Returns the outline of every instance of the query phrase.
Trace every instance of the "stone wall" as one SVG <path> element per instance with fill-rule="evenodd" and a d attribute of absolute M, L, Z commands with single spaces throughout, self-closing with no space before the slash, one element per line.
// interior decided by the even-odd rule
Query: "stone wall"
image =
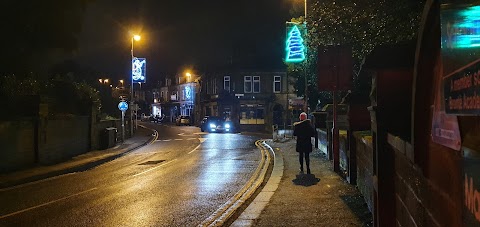
<path fill-rule="evenodd" d="M 35 163 L 34 141 L 35 135 L 34 124 L 32 119 L 26 118 L 24 119 L 5 121 L 0 121 L 0 173 L 3 173 L 27 167 Z"/>
<path fill-rule="evenodd" d="M 85 116 L 68 116 L 70 117 L 65 117 L 53 119 L 47 119 L 40 124 L 39 131 L 38 153 L 39 157 L 38 162 L 41 164 L 53 164 L 70 158 L 80 154 L 86 153 L 89 149 L 90 140 L 89 125 L 89 117 Z"/>

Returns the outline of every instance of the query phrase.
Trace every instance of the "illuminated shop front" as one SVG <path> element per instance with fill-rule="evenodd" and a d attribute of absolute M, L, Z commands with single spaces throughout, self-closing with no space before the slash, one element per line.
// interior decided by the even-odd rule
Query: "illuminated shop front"
<path fill-rule="evenodd" d="M 265 108 L 263 104 L 241 104 L 240 107 L 240 112 L 239 116 L 241 125 L 264 125 L 265 123 Z"/>

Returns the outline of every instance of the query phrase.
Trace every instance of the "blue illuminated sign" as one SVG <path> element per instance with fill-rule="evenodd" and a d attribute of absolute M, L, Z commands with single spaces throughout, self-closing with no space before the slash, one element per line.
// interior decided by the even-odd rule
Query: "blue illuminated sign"
<path fill-rule="evenodd" d="M 287 39 L 286 42 L 286 57 L 285 61 L 288 62 L 302 62 L 305 58 L 305 51 L 304 53 L 305 47 L 303 42 L 304 40 L 303 39 L 300 31 L 296 25 L 294 25 L 288 33 Z"/>
<path fill-rule="evenodd" d="M 185 88 L 185 95 L 187 100 L 190 100 L 192 97 L 192 89 L 188 86 L 186 87 Z"/>
<path fill-rule="evenodd" d="M 133 59 L 132 60 L 132 78 L 133 82 L 137 82 L 144 83 L 146 82 L 146 59 L 144 58 L 135 58 Z"/>
<path fill-rule="evenodd" d="M 124 111 L 126 111 L 128 108 L 128 104 L 127 103 L 122 101 L 122 103 L 121 101 L 118 105 L 119 110 Z"/>

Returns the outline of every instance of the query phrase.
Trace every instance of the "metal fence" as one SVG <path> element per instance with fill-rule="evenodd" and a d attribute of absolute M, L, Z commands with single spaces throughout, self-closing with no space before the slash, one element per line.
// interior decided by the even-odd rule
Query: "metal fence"
<path fill-rule="evenodd" d="M 293 124 L 289 124 L 283 123 L 285 124 L 276 124 L 272 126 L 272 138 L 275 142 L 276 141 L 283 139 L 286 139 L 293 138 Z"/>

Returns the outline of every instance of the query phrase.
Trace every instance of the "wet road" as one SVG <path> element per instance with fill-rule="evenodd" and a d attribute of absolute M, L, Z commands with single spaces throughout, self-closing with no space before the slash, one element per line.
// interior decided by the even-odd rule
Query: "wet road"
<path fill-rule="evenodd" d="M 259 138 L 238 134 L 215 134 L 201 133 L 199 128 L 190 126 L 160 126 L 146 123 L 146 127 L 155 127 L 160 137 L 153 143 L 120 158 L 87 171 L 64 175 L 8 189 L 0 190 L 0 226 L 192 226 L 200 224 L 243 187 L 257 167 L 261 159 L 259 151 L 253 143 Z"/>

